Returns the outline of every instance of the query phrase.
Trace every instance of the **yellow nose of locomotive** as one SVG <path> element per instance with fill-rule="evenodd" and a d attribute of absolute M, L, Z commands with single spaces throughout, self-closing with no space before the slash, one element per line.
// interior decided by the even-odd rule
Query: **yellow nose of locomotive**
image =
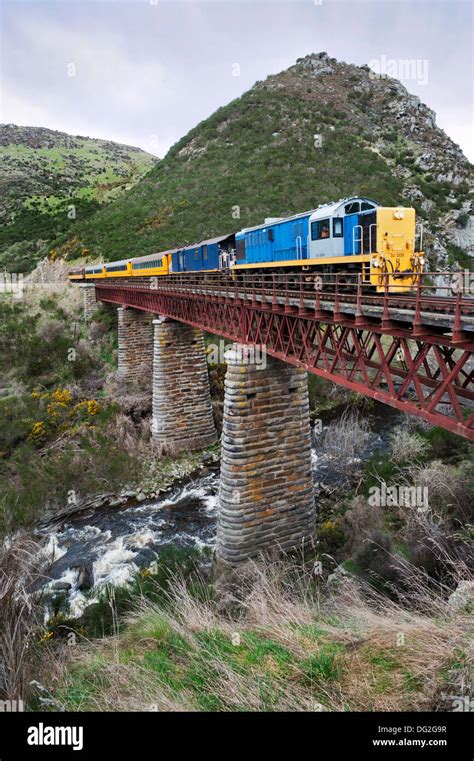
<path fill-rule="evenodd" d="M 413 288 L 417 271 L 421 271 L 423 260 L 421 252 L 415 252 L 415 242 L 416 230 L 415 209 L 408 207 L 378 207 L 376 213 L 376 235 L 377 253 L 372 256 L 371 267 L 371 284 L 376 286 L 378 291 L 384 291 L 387 283 L 391 292 L 403 292 Z"/>

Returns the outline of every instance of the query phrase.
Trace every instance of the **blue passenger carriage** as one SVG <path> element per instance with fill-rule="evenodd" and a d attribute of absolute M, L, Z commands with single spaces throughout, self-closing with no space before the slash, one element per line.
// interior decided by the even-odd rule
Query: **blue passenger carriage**
<path fill-rule="evenodd" d="M 228 267 L 235 247 L 235 234 L 228 234 L 206 240 L 174 250 L 171 256 L 171 272 L 174 273 L 207 271 L 216 271 Z"/>

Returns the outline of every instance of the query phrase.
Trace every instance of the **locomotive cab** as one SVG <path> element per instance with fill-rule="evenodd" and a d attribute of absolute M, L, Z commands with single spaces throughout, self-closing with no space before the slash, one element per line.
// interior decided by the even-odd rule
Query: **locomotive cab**
<path fill-rule="evenodd" d="M 398 293 L 410 290 L 415 284 L 417 274 L 423 271 L 424 255 L 422 251 L 416 251 L 416 232 L 415 209 L 407 207 L 379 207 L 377 211 L 376 236 L 376 252 L 371 256 L 370 267 L 370 282 L 379 290 L 384 290 L 386 283 L 392 292 Z"/>
<path fill-rule="evenodd" d="M 402 207 L 384 207 L 369 198 L 355 197 L 319 207 L 309 217 L 309 236 L 308 244 L 311 260 L 321 262 L 332 271 L 349 272 L 361 270 L 364 283 L 372 285 L 380 292 L 388 286 L 391 292 L 403 292 L 413 288 L 417 273 L 422 271 L 424 260 L 423 253 L 415 251 L 415 209 Z"/>
<path fill-rule="evenodd" d="M 375 224 L 376 210 L 379 204 L 371 199 L 360 197 L 355 197 L 319 207 L 310 217 L 310 257 L 316 259 L 323 258 L 362 255 L 375 251 Z"/>

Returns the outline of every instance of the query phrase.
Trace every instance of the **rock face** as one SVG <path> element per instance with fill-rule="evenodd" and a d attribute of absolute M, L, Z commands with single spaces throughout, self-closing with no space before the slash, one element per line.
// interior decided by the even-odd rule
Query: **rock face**
<path fill-rule="evenodd" d="M 225 354 L 228 365 L 226 378 L 221 456 L 221 474 L 219 498 L 217 552 L 220 559 L 231 564 L 237 564 L 268 550 L 301 548 L 312 538 L 315 516 L 314 492 L 311 462 L 311 442 L 307 380 L 307 372 L 267 356 L 265 368 L 244 353 L 248 347 L 236 347 Z"/>
<path fill-rule="evenodd" d="M 466 580 L 465 581 L 461 581 L 455 591 L 449 596 L 448 603 L 449 609 L 453 612 L 459 611 L 468 606 L 474 607 L 474 582 Z"/>
<path fill-rule="evenodd" d="M 81 591 L 87 590 L 93 587 L 93 578 L 91 570 L 86 566 L 80 566 L 78 573 L 77 588 Z"/>

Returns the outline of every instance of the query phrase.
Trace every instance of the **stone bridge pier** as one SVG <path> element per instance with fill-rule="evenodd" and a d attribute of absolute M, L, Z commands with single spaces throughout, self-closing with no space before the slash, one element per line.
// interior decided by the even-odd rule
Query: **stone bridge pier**
<path fill-rule="evenodd" d="M 224 417 L 222 439 L 217 548 L 219 558 L 231 564 L 237 564 L 268 550 L 279 548 L 284 551 L 311 545 L 315 520 L 314 492 L 311 461 L 311 437 L 307 377 L 307 372 L 266 355 L 266 364 L 253 361 L 254 348 L 235 345 L 226 355 L 227 371 L 225 383 Z"/>
<path fill-rule="evenodd" d="M 214 422 L 213 415 L 206 355 L 202 330 L 190 326 L 164 317 L 160 317 L 154 320 L 152 437 L 173 451 L 200 449 L 215 443 L 218 437 Z"/>
<path fill-rule="evenodd" d="M 118 360 L 117 379 L 120 385 L 130 388 L 139 389 L 151 393 L 152 381 L 153 349 L 153 315 L 147 312 L 127 307 L 119 307 L 117 311 L 118 315 Z"/>
<path fill-rule="evenodd" d="M 119 307 L 118 312 L 118 363 L 117 378 L 122 387 L 151 392 L 152 412 L 151 434 L 154 439 L 164 445 L 165 449 L 174 452 L 204 448 L 216 442 L 218 437 L 214 422 L 204 342 L 202 331 L 179 322 L 128 307 Z"/>
<path fill-rule="evenodd" d="M 83 302 L 84 318 L 86 322 L 90 322 L 92 316 L 97 309 L 99 305 L 96 299 L 96 292 L 94 283 L 84 283 L 79 286 L 82 291 L 83 295 Z"/>

